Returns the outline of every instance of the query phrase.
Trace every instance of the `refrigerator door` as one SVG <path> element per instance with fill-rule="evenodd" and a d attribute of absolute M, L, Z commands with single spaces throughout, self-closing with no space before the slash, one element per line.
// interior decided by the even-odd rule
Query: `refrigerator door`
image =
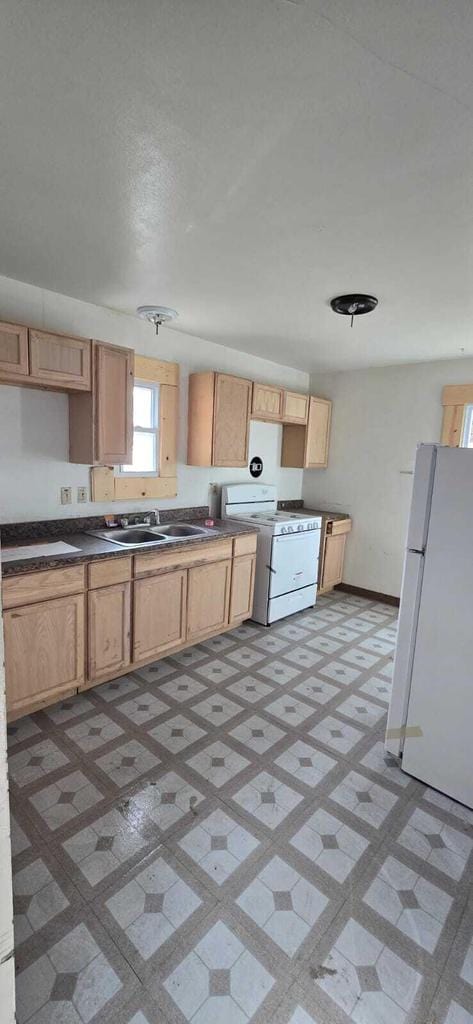
<path fill-rule="evenodd" d="M 398 757 L 402 754 L 404 743 L 404 730 L 406 722 L 417 628 L 424 563 L 424 556 L 417 552 L 408 551 L 406 555 L 403 574 L 397 641 L 394 661 L 392 693 L 388 715 L 385 746 L 388 751 Z"/>
<path fill-rule="evenodd" d="M 407 729 L 402 766 L 404 770 L 473 809 L 472 735 L 473 729 L 473 639 L 472 616 L 473 574 L 473 534 L 471 513 L 473 489 L 473 450 L 440 448 L 438 452 L 415 647 L 407 719 Z M 420 735 L 408 735 L 411 728 Z"/>
<path fill-rule="evenodd" d="M 437 446 L 432 444 L 422 444 L 417 448 L 407 539 L 407 549 L 424 552 L 426 546 L 429 524 L 431 498 L 436 464 Z"/>

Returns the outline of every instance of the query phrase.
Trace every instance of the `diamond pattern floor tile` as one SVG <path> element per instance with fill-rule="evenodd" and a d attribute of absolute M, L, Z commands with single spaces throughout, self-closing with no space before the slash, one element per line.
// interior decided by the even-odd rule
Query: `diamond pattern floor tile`
<path fill-rule="evenodd" d="M 473 812 L 407 776 L 384 748 L 383 727 L 391 690 L 397 611 L 388 604 L 336 592 L 320 596 L 316 607 L 266 628 L 252 622 L 8 725 L 19 1024 L 350 1024 L 473 1024 Z"/>

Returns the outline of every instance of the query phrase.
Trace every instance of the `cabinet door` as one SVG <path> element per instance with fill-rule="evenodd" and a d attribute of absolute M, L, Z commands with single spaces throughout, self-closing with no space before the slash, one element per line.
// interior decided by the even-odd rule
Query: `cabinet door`
<path fill-rule="evenodd" d="M 213 456 L 212 461 L 214 466 L 239 467 L 245 468 L 248 463 L 248 445 L 249 421 L 251 402 L 252 382 L 244 379 L 223 374 L 215 374 L 213 438 Z"/>
<path fill-rule="evenodd" d="M 252 395 L 252 417 L 264 420 L 277 421 L 281 421 L 282 409 L 282 389 L 258 383 L 254 383 Z"/>
<path fill-rule="evenodd" d="M 240 621 L 247 618 L 251 615 L 253 604 L 255 569 L 256 559 L 255 555 L 248 555 L 235 558 L 233 562 L 232 571 L 230 607 L 229 622 Z"/>
<path fill-rule="evenodd" d="M 4 629 L 7 699 L 7 710 L 19 713 L 35 702 L 50 703 L 64 692 L 70 692 L 84 681 L 84 595 L 74 595 L 4 611 Z"/>
<path fill-rule="evenodd" d="M 88 595 L 88 679 L 93 680 L 115 671 L 118 675 L 130 662 L 130 636 L 131 622 L 130 599 L 130 582 L 115 585 L 90 591 Z"/>
<path fill-rule="evenodd" d="M 81 390 L 88 391 L 91 387 L 91 342 L 86 339 L 58 335 L 36 330 L 29 330 L 30 380 L 46 386 L 61 388 L 68 390 Z"/>
<path fill-rule="evenodd" d="M 331 411 L 332 402 L 323 399 L 310 396 L 309 411 L 306 434 L 304 468 L 325 468 L 328 463 L 328 453 L 330 433 Z"/>
<path fill-rule="evenodd" d="M 0 381 L 6 381 L 27 376 L 29 371 L 28 346 L 28 333 L 27 328 L 20 325 L 5 323 L 0 323 Z"/>
<path fill-rule="evenodd" d="M 169 648 L 185 642 L 186 632 L 187 570 L 182 570 L 137 580 L 134 584 L 134 628 L 133 661 L 140 661 L 157 655 Z"/>
<path fill-rule="evenodd" d="M 325 541 L 322 586 L 321 589 L 325 591 L 342 582 L 346 534 L 340 534 L 336 535 L 326 535 Z"/>
<path fill-rule="evenodd" d="M 218 632 L 228 624 L 229 618 L 229 612 L 231 569 L 232 563 L 230 559 L 225 561 L 194 567 L 189 570 L 187 624 L 187 639 L 194 640 L 204 635 Z"/>
<path fill-rule="evenodd" d="M 284 391 L 283 394 L 283 421 L 289 423 L 304 424 L 307 422 L 308 410 L 308 396 L 306 395 Z"/>
<path fill-rule="evenodd" d="M 133 351 L 119 347 L 97 344 L 96 349 L 95 413 L 96 419 L 96 461 L 102 464 L 111 465 L 127 464 L 131 462 L 133 441 L 133 405 L 134 355 Z"/>

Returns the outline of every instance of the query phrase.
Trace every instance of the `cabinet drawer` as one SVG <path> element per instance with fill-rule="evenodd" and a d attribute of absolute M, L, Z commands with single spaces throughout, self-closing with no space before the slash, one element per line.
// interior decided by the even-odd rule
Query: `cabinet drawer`
<path fill-rule="evenodd" d="M 88 589 L 95 589 L 125 582 L 131 579 L 132 571 L 132 567 L 131 556 L 126 557 L 118 557 L 92 563 L 88 565 Z"/>
<path fill-rule="evenodd" d="M 153 573 L 168 572 L 174 569 L 190 567 L 194 565 L 223 560 L 232 557 L 232 539 L 227 539 L 206 544 L 198 541 L 194 545 L 190 544 L 188 548 L 176 551 L 168 550 L 163 550 L 152 553 L 134 556 L 134 573 L 135 577 Z"/>
<path fill-rule="evenodd" d="M 350 532 L 352 527 L 352 523 L 351 519 L 340 520 L 328 521 L 326 528 L 326 533 L 330 535 L 338 535 L 348 533 Z"/>
<path fill-rule="evenodd" d="M 91 390 L 91 342 L 87 339 L 63 336 L 36 330 L 29 330 L 30 379 L 46 386 L 76 390 Z"/>
<path fill-rule="evenodd" d="M 2 596 L 4 608 L 11 608 L 78 593 L 82 592 L 85 588 L 85 565 L 35 572 L 13 577 L 7 577 L 2 583 Z"/>
<path fill-rule="evenodd" d="M 233 552 L 234 556 L 237 556 L 256 553 L 257 541 L 257 533 L 253 534 L 235 538 Z"/>

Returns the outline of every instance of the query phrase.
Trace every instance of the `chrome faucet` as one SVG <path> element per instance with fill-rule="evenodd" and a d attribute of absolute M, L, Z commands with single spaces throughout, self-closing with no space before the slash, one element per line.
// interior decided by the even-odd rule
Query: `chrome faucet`
<path fill-rule="evenodd" d="M 154 525 L 156 526 L 160 524 L 160 513 L 158 509 L 154 509 L 147 513 L 144 517 L 142 521 L 148 525 Z M 154 517 L 154 523 L 152 522 Z"/>

